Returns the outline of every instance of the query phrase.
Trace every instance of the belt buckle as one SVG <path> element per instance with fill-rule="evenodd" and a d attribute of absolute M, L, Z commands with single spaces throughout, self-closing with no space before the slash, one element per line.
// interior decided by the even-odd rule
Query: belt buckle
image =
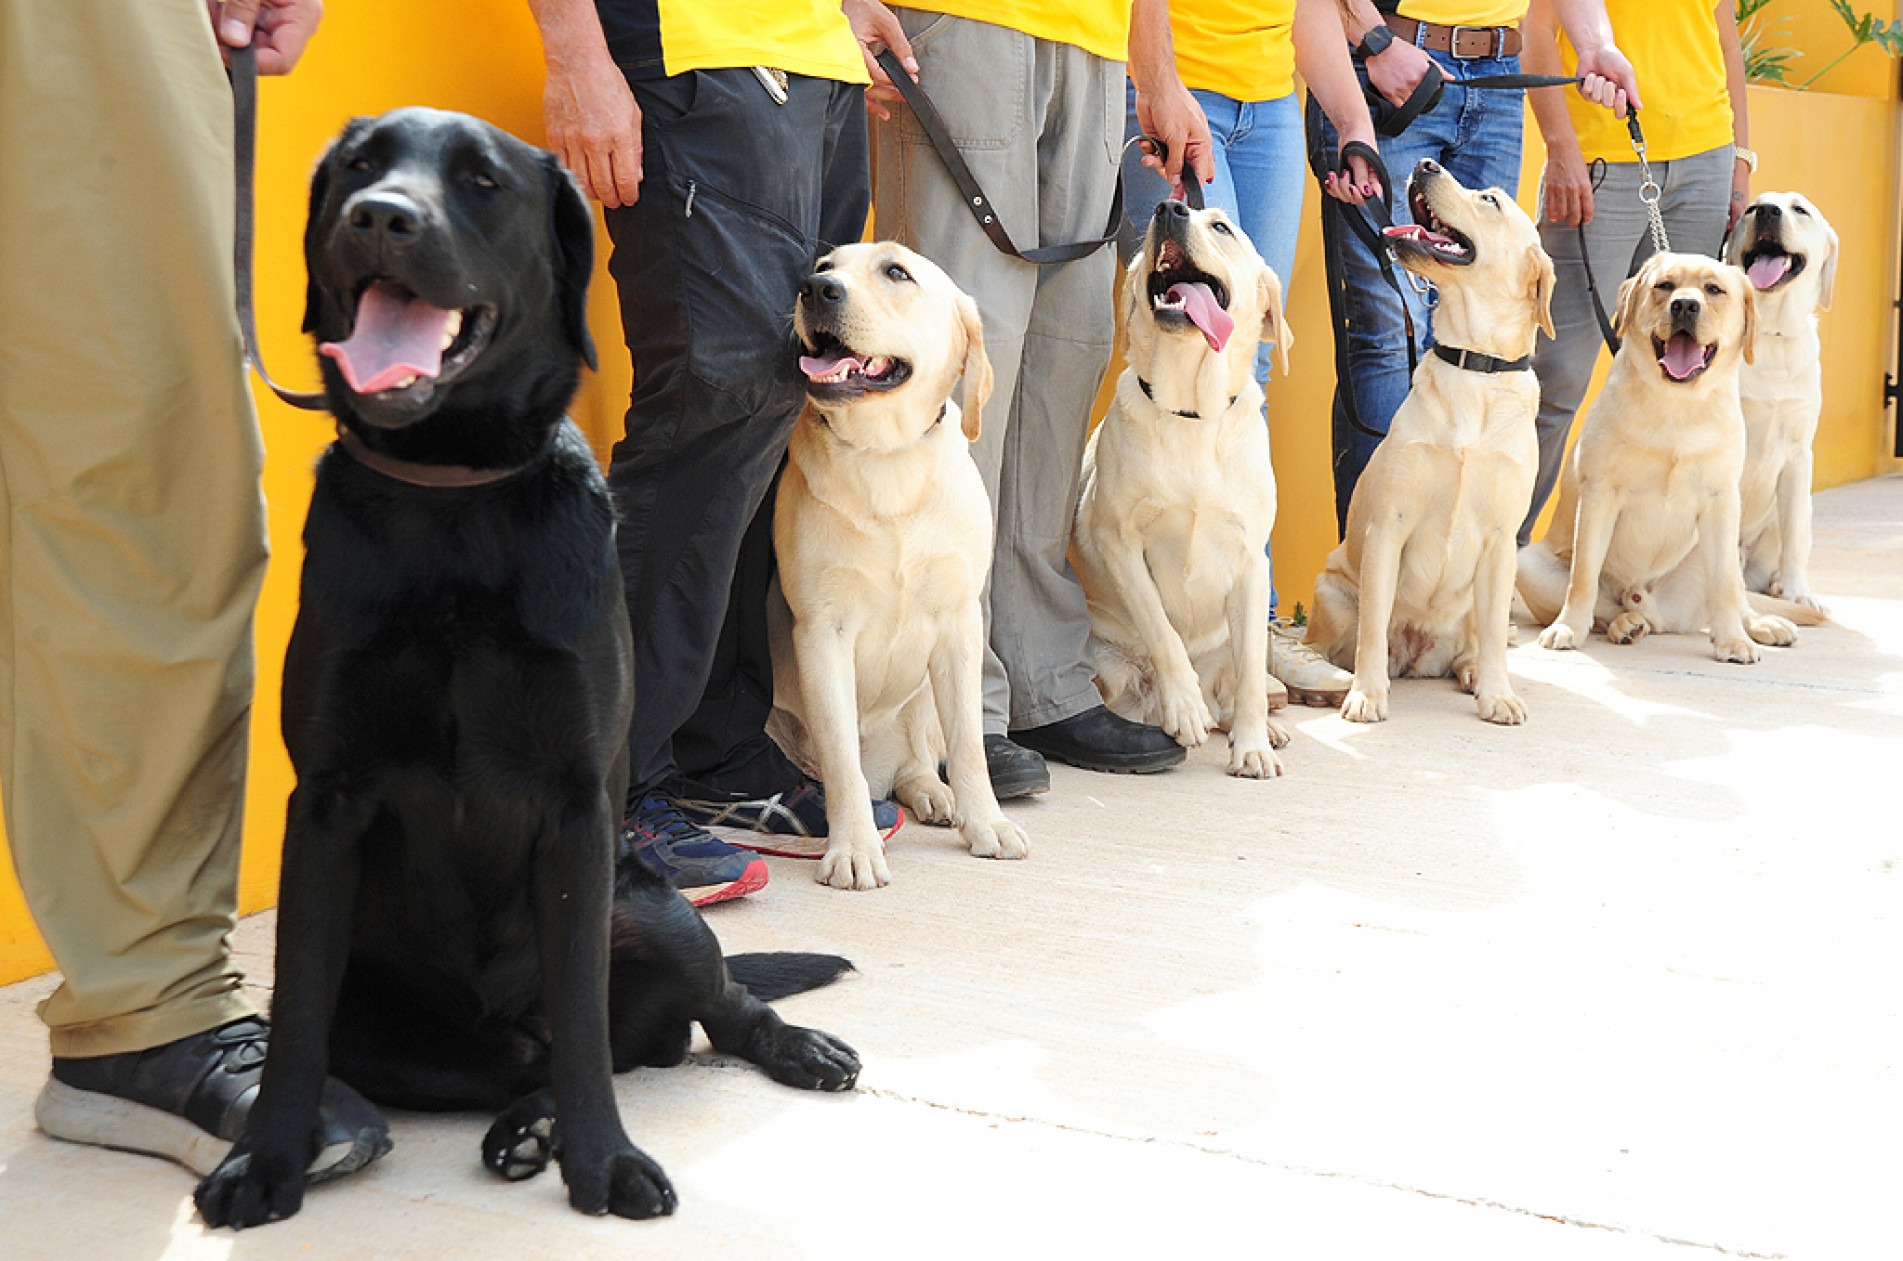
<path fill-rule="evenodd" d="M 1451 32 L 1449 47 L 1450 55 L 1459 60 L 1473 60 L 1495 56 L 1503 43 L 1502 31 L 1500 27 L 1456 25 L 1450 28 Z M 1487 37 L 1487 44 L 1484 50 L 1479 52 L 1465 53 L 1461 51 L 1459 42 L 1463 32 L 1481 34 Z"/>

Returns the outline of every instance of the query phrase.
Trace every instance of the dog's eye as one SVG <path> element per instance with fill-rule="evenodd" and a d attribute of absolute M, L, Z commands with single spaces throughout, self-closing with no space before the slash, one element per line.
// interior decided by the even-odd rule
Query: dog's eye
<path fill-rule="evenodd" d="M 494 190 L 500 187 L 499 182 L 492 176 L 485 172 L 478 172 L 472 176 L 472 181 L 477 187 L 487 190 Z"/>
<path fill-rule="evenodd" d="M 1226 235 L 1234 235 L 1229 225 L 1219 220 L 1212 221 L 1210 225 L 1213 231 Z"/>
<path fill-rule="evenodd" d="M 913 278 L 905 268 L 897 263 L 889 263 L 884 270 L 885 276 L 892 281 L 900 283 L 912 282 Z"/>
<path fill-rule="evenodd" d="M 1792 208 L 1796 214 L 1808 217 L 1810 212 L 1801 204 L 1793 203 Z"/>
<path fill-rule="evenodd" d="M 1669 293 L 1675 290 L 1677 286 L 1673 281 L 1667 280 L 1658 283 L 1654 285 L 1654 292 L 1663 293 Z"/>
<path fill-rule="evenodd" d="M 1704 285 L 1704 290 L 1708 295 L 1715 296 L 1722 296 L 1725 291 L 1722 285 L 1714 282 L 1709 282 Z"/>
<path fill-rule="evenodd" d="M 371 163 L 367 157 L 360 155 L 348 160 L 347 169 L 359 172 L 371 170 Z"/>
<path fill-rule="evenodd" d="M 1480 200 L 1489 206 L 1497 208 L 1499 204 L 1498 198 L 1494 195 L 1490 193 L 1481 193 Z"/>

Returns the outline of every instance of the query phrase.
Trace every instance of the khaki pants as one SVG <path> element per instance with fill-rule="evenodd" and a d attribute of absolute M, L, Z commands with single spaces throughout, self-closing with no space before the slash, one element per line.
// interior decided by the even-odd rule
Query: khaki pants
<path fill-rule="evenodd" d="M 1115 250 L 1108 245 L 1082 260 L 1043 268 L 998 252 L 972 217 L 943 163 L 907 109 L 895 107 L 893 122 L 874 125 L 874 225 L 877 235 L 898 239 L 939 264 L 978 303 L 995 384 L 973 452 L 993 501 L 997 531 L 986 605 L 985 731 L 1033 728 L 1074 716 L 1101 704 L 1088 651 L 1089 619 L 1084 593 L 1066 558 L 1092 404 L 1110 359 L 1114 335 Z M 1090 239 L 1103 231 L 1113 201 L 1124 120 L 1124 66 L 1070 45 L 1041 40 L 1001 26 L 915 9 L 895 8 L 920 63 L 920 80 L 1019 249 Z"/>
<path fill-rule="evenodd" d="M 226 946 L 234 915 L 253 665 L 252 615 L 266 560 L 259 428 L 242 369 L 233 302 L 230 99 L 202 0 L 0 0 L 0 796 L 12 858 L 29 907 L 65 978 L 42 1008 L 56 1055 L 99 1055 L 154 1046 L 251 1013 Z"/>

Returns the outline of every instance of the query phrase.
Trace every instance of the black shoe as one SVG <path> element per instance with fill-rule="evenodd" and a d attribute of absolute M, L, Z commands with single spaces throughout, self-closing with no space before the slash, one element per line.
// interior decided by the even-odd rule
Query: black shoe
<path fill-rule="evenodd" d="M 1049 771 L 1041 755 L 1014 742 L 1010 737 L 1000 734 L 986 734 L 983 739 L 990 780 L 996 797 L 1001 801 L 1046 793 L 1050 786 Z"/>
<path fill-rule="evenodd" d="M 1011 733 L 1010 739 L 1049 758 L 1090 770 L 1121 773 L 1152 773 L 1183 763 L 1187 754 L 1183 747 L 1159 728 L 1126 720 L 1101 705 L 1058 722 Z"/>
<path fill-rule="evenodd" d="M 57 1138 L 173 1159 L 203 1176 L 214 1172 L 242 1131 L 258 1092 L 270 1029 L 263 1019 L 249 1017 L 145 1051 L 94 1057 L 54 1057 L 51 1076 L 35 1105 L 40 1129 Z M 387 1123 L 376 1108 L 347 1084 L 327 1078 L 320 1104 L 321 1148 L 306 1171 L 306 1182 L 316 1183 L 351 1173 L 390 1151 L 392 1143 Z"/>

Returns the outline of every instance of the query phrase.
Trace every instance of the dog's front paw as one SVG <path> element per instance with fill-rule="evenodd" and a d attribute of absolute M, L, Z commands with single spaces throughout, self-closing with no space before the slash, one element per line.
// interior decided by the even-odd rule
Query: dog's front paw
<path fill-rule="evenodd" d="M 1713 638 L 1713 656 L 1720 662 L 1739 664 L 1753 664 L 1758 661 L 1759 655 L 1756 645 L 1748 638 Z"/>
<path fill-rule="evenodd" d="M 305 1188 L 305 1162 L 294 1152 L 263 1149 L 251 1152 L 240 1143 L 211 1174 L 201 1181 L 194 1194 L 194 1202 L 208 1226 L 242 1229 L 288 1218 L 300 1210 Z"/>
<path fill-rule="evenodd" d="M 1644 637 L 1651 629 L 1649 622 L 1641 615 L 1629 610 L 1622 612 L 1609 623 L 1606 630 L 1606 638 L 1613 643 L 1623 645 L 1631 644 Z"/>
<path fill-rule="evenodd" d="M 835 888 L 865 891 L 882 887 L 890 883 L 891 876 L 885 857 L 883 844 L 875 834 L 870 840 L 856 842 L 835 837 L 822 858 L 816 876 L 817 881 Z"/>
<path fill-rule="evenodd" d="M 774 1034 L 769 1045 L 761 1048 L 751 1058 L 777 1082 L 799 1089 L 839 1092 L 853 1089 L 861 1068 L 861 1062 L 853 1048 L 832 1035 L 816 1029 L 782 1025 Z"/>
<path fill-rule="evenodd" d="M 1386 690 L 1364 690 L 1358 686 L 1351 689 L 1341 708 L 1342 717 L 1352 722 L 1372 723 L 1385 721 L 1387 717 L 1388 699 Z"/>
<path fill-rule="evenodd" d="M 569 1151 L 560 1157 L 571 1206 L 584 1213 L 599 1215 L 606 1213 L 637 1220 L 672 1214 L 679 1202 L 669 1179 L 659 1165 L 639 1149 L 627 1144 L 620 1150 L 599 1158 L 585 1158 Z"/>
<path fill-rule="evenodd" d="M 955 825 L 956 816 L 956 798 L 951 788 L 934 774 L 917 773 L 905 777 L 894 785 L 894 794 L 912 817 L 929 824 L 943 826 Z"/>
<path fill-rule="evenodd" d="M 1198 747 L 1207 740 L 1210 728 L 1214 726 L 1214 718 L 1204 700 L 1199 686 L 1192 676 L 1188 681 L 1165 685 L 1159 681 L 1157 696 L 1161 728 L 1186 748 Z"/>
<path fill-rule="evenodd" d="M 1777 615 L 1765 614 L 1746 614 L 1746 627 L 1749 637 L 1758 644 L 1783 647 L 1795 644 L 1797 637 L 1797 627 L 1787 619 Z"/>
<path fill-rule="evenodd" d="M 971 854 L 976 857 L 1002 859 L 1021 859 L 1028 856 L 1029 845 L 1028 836 L 1019 825 L 1000 814 L 994 819 L 987 821 L 968 821 L 962 829 L 961 834 Z"/>
<path fill-rule="evenodd" d="M 1574 650 L 1580 647 L 1585 636 L 1578 634 L 1568 623 L 1556 621 L 1541 632 L 1538 641 L 1541 647 L 1557 651 Z"/>
<path fill-rule="evenodd" d="M 1502 725 L 1521 725 L 1526 721 L 1527 713 L 1524 703 L 1511 691 L 1497 694 L 1476 694 L 1476 702 L 1479 715 L 1485 721 Z"/>
<path fill-rule="evenodd" d="M 1284 767 L 1274 750 L 1278 743 L 1270 734 L 1255 738 L 1231 738 L 1227 773 L 1235 777 L 1255 779 L 1267 779 L 1279 777 L 1284 773 Z M 1279 744 L 1287 744 L 1287 737 L 1284 731 Z M 1271 732 L 1277 729 L 1271 724 Z"/>

